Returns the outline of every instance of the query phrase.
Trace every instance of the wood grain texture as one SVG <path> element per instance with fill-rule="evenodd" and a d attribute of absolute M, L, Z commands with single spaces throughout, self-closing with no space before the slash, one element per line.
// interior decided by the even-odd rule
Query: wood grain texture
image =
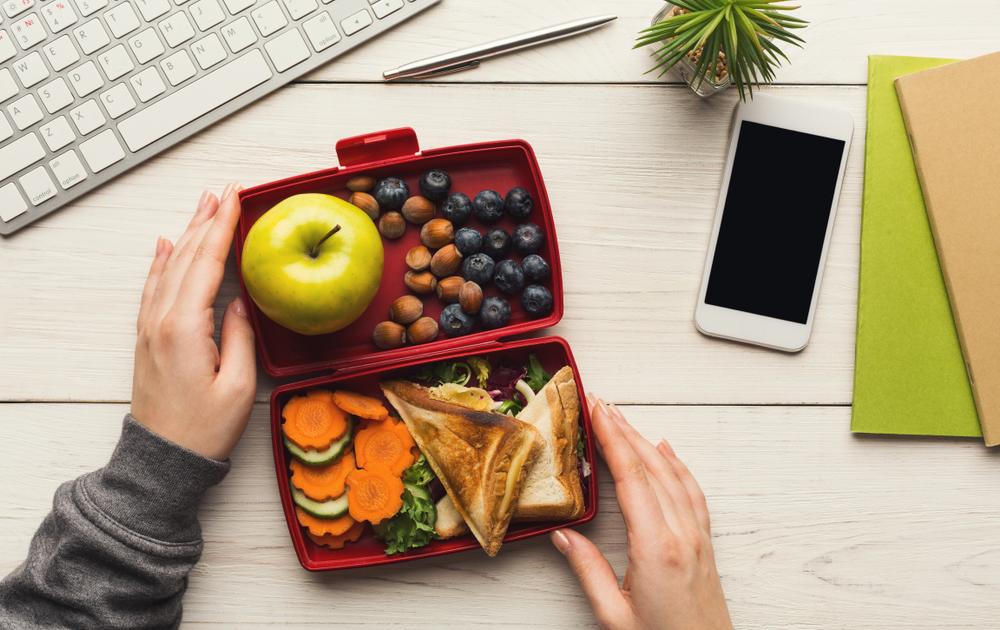
<path fill-rule="evenodd" d="M 851 398 L 861 184 L 863 175 L 864 89 L 855 87 L 773 88 L 775 93 L 847 107 L 857 126 L 811 346 L 801 354 L 789 355 L 707 339 L 696 332 L 692 320 L 723 164 L 735 94 L 701 102 L 676 86 L 351 86 L 301 85 L 288 88 L 158 157 L 65 210 L 0 244 L 0 401 L 62 400 L 127 401 L 130 397 L 134 314 L 157 234 L 179 236 L 204 185 L 218 191 L 231 179 L 251 185 L 336 164 L 333 147 L 339 137 L 412 124 L 426 148 L 516 136 L 527 139 L 536 148 L 553 204 L 565 276 L 567 316 L 552 332 L 567 337 L 576 353 L 586 384 L 616 400 L 633 403 L 849 403 Z M 231 269 L 222 291 L 221 305 L 236 295 L 237 283 Z M 266 378 L 261 385 L 261 401 L 271 388 Z M 777 168 L 785 156 L 773 156 Z"/>
<path fill-rule="evenodd" d="M 655 74 L 646 74 L 652 65 L 647 51 L 631 49 L 637 32 L 648 25 L 663 3 L 658 0 L 508 0 L 504 2 L 484 2 L 480 0 L 444 0 L 400 28 L 312 73 L 307 80 L 342 81 L 381 81 L 382 72 L 399 64 L 505 36 L 591 15 L 618 14 L 618 22 L 593 33 L 489 61 L 479 69 L 445 77 L 448 82 L 543 82 L 628 83 L 660 81 Z M 801 33 L 807 44 L 801 49 L 785 47 L 791 62 L 776 73 L 778 82 L 801 84 L 865 84 L 867 59 L 869 54 L 892 54 L 962 58 L 984 54 L 1000 48 L 1000 37 L 995 16 L 998 5 L 992 0 L 957 0 L 944 4 L 930 0 L 806 0 L 796 14 L 812 23 Z"/>
<path fill-rule="evenodd" d="M 667 436 L 698 478 L 710 502 L 719 567 L 737 628 L 766 630 L 837 629 L 946 629 L 994 627 L 1000 608 L 995 595 L 1000 586 L 1000 548 L 995 533 L 1000 517 L 1000 501 L 995 482 L 996 456 L 975 441 L 857 438 L 849 433 L 847 408 L 638 407 L 625 409 L 639 430 L 652 441 Z M 185 627 L 313 626 L 338 624 L 350 627 L 586 627 L 592 624 L 589 610 L 561 557 L 543 539 L 509 545 L 494 561 L 477 552 L 394 567 L 311 575 L 298 566 L 280 510 L 264 405 L 257 406 L 228 478 L 205 498 L 202 513 L 206 550 L 186 596 Z M 0 404 L 0 477 L 6 480 L 0 493 L 4 506 L 0 536 L 0 575 L 20 563 L 58 483 L 104 464 L 116 440 L 125 406 L 96 404 Z M 625 566 L 624 529 L 606 473 L 601 485 L 601 514 L 585 530 L 607 554 L 620 576 Z"/>

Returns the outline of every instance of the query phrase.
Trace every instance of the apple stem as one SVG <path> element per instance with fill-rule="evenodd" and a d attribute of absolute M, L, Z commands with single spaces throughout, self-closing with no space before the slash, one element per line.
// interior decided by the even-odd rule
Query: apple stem
<path fill-rule="evenodd" d="M 341 230 L 341 226 L 337 224 L 318 241 L 313 247 L 310 252 L 311 258 L 316 258 L 318 255 L 320 246 L 327 240 Z"/>

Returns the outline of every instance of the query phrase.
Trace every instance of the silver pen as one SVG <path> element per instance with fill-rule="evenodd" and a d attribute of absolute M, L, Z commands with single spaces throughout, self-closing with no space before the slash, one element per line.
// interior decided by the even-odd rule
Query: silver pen
<path fill-rule="evenodd" d="M 482 60 L 579 34 L 601 27 L 617 19 L 617 16 L 608 15 L 580 19 L 557 25 L 442 54 L 405 64 L 384 72 L 383 77 L 388 81 L 403 79 L 420 79 L 444 75 L 478 67 Z"/>

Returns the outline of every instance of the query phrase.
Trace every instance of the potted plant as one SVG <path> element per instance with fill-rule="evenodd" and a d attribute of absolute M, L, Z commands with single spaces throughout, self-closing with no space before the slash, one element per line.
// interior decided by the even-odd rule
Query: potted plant
<path fill-rule="evenodd" d="M 735 84 L 743 101 L 752 96 L 753 86 L 773 82 L 775 69 L 787 58 L 775 42 L 783 42 L 799 46 L 805 41 L 790 30 L 806 27 L 807 22 L 788 14 L 799 7 L 779 4 L 784 0 L 671 0 L 655 17 L 651 26 L 640 32 L 635 47 L 657 46 L 653 53 L 658 63 L 651 71 L 659 70 L 661 77 L 674 67 L 699 96 L 709 96 Z"/>

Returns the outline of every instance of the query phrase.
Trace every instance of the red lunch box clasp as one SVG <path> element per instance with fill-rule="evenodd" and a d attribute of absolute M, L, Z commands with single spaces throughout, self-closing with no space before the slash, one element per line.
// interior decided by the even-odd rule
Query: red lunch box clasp
<path fill-rule="evenodd" d="M 343 139 L 337 142 L 336 149 L 339 162 L 343 168 L 364 164 L 372 164 L 404 156 L 412 156 L 418 154 L 420 150 L 416 134 L 412 128 L 406 127 L 361 135 Z"/>

